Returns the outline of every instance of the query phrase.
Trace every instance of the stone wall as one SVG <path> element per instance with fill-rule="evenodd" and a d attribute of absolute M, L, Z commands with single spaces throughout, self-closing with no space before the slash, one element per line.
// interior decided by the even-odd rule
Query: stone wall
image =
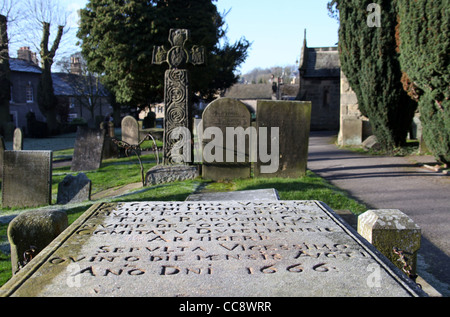
<path fill-rule="evenodd" d="M 343 72 L 341 70 L 340 89 L 340 126 L 338 138 L 338 144 L 342 146 L 347 145 L 360 145 L 366 138 L 372 134 L 368 118 L 364 117 L 359 110 L 357 96 L 350 86 L 348 80 Z"/>
<path fill-rule="evenodd" d="M 301 78 L 299 97 L 301 95 L 301 100 L 312 101 L 311 127 L 312 130 L 339 130 L 340 96 L 340 85 L 339 78 Z"/>

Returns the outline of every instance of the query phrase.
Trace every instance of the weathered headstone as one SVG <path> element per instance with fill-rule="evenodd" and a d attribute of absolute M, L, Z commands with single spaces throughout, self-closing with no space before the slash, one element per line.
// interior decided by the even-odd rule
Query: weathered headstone
<path fill-rule="evenodd" d="M 367 242 L 349 227 L 342 223 L 339 217 L 325 205 L 314 201 L 297 201 L 245 202 L 228 201 L 224 202 L 136 202 L 95 205 L 87 211 L 22 270 L 0 289 L 0 296 L 80 296 L 215 297 L 350 296 L 361 297 L 370 296 L 395 297 L 425 295 L 422 291 Z"/>
<path fill-rule="evenodd" d="M 205 63 L 205 51 L 203 47 L 194 45 L 189 52 L 184 45 L 189 39 L 190 34 L 189 30 L 183 29 L 171 29 L 169 35 L 169 41 L 172 46 L 168 51 L 164 46 L 155 47 L 153 53 L 153 64 L 160 65 L 166 63 L 169 65 L 169 69 L 165 73 L 164 99 L 165 103 L 164 132 L 164 164 L 168 165 L 180 163 L 176 158 L 172 157 L 172 150 L 179 141 L 184 141 L 180 135 L 175 132 L 178 127 L 190 129 L 190 106 L 189 75 L 187 70 L 183 69 L 186 64 L 201 65 Z"/>
<path fill-rule="evenodd" d="M 122 137 L 122 141 L 123 141 L 131 145 L 135 145 L 139 144 L 139 127 L 138 122 L 134 117 L 130 116 L 127 116 L 123 118 L 121 125 Z"/>
<path fill-rule="evenodd" d="M 11 248 L 11 258 L 13 275 L 15 274 L 25 265 L 48 245 L 60 234 L 68 227 L 68 219 L 65 211 L 55 210 L 33 210 L 21 214 L 14 218 L 9 224 L 7 233 Z"/>
<path fill-rule="evenodd" d="M 410 271 L 411 275 L 415 275 L 417 262 L 417 254 L 420 248 L 421 242 L 421 229 L 409 216 L 396 209 L 383 209 L 379 210 L 370 210 L 358 217 L 358 233 L 367 240 L 398 267 L 403 270 L 405 263 L 401 261 L 400 255 L 393 251 L 395 248 L 403 252 L 403 255 L 409 259 L 409 263 L 405 264 L 411 268 L 404 268 Z"/>
<path fill-rule="evenodd" d="M 76 176 L 68 175 L 58 184 L 57 204 L 64 204 L 82 202 L 90 199 L 91 195 L 91 187 L 92 181 L 83 173 L 81 173 Z"/>
<path fill-rule="evenodd" d="M 2 207 L 34 207 L 46 205 L 51 205 L 52 167 L 52 151 L 4 151 L 2 190 Z"/>
<path fill-rule="evenodd" d="M 203 158 L 202 175 L 204 179 L 220 180 L 240 178 L 249 178 L 251 170 L 251 147 L 250 145 L 252 136 L 251 121 L 251 114 L 247 107 L 241 102 L 235 99 L 227 98 L 220 98 L 209 104 L 203 113 L 202 120 L 203 133 L 202 134 L 202 148 Z"/>
<path fill-rule="evenodd" d="M 259 145 L 266 144 L 267 151 L 263 151 L 263 148 L 259 147 L 258 159 L 255 165 L 254 173 L 255 177 L 288 177 L 295 178 L 304 176 L 306 173 L 311 115 L 311 102 L 277 101 L 271 101 L 259 100 L 257 104 L 257 115 L 256 115 Z M 263 157 L 265 153 L 272 160 L 269 162 Z M 275 154 L 278 150 L 278 162 L 274 162 Z M 278 127 L 278 134 L 273 135 Z"/>
<path fill-rule="evenodd" d="M 98 169 L 101 167 L 102 157 L 105 140 L 105 130 L 93 129 L 86 127 L 82 127 L 78 127 L 78 128 L 73 157 L 72 162 L 71 171 L 89 171 Z"/>
<path fill-rule="evenodd" d="M 16 128 L 14 131 L 13 142 L 13 150 L 16 151 L 22 151 L 23 149 L 23 133 L 21 129 L 20 128 Z"/>

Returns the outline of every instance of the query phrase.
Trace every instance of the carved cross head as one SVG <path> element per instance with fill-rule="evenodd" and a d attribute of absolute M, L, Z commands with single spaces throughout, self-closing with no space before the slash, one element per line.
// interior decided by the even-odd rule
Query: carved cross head
<path fill-rule="evenodd" d="M 165 46 L 155 46 L 153 52 L 152 64 L 159 64 L 167 63 L 170 69 L 178 69 L 188 63 L 195 65 L 201 65 L 205 63 L 205 47 L 194 45 L 189 52 L 185 47 L 185 43 L 189 40 L 190 34 L 189 30 L 185 29 L 171 29 L 169 33 L 169 41 L 172 46 L 167 52 Z"/>

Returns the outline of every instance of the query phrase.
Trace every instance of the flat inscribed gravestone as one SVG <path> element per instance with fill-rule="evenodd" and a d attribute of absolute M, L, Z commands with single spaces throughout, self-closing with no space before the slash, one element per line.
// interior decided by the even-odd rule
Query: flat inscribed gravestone
<path fill-rule="evenodd" d="M 87 171 L 96 170 L 101 167 L 102 157 L 105 139 L 105 130 L 96 129 L 92 129 L 85 127 L 78 127 L 77 133 L 77 137 L 75 143 L 74 152 L 72 160 L 71 171 Z"/>
<path fill-rule="evenodd" d="M 37 207 L 51 204 L 52 167 L 52 151 L 4 151 L 3 173 L 2 188 L 2 207 Z"/>
<path fill-rule="evenodd" d="M 272 101 L 258 100 L 257 105 L 257 125 L 259 142 L 264 142 L 264 138 L 267 143 L 268 153 L 273 153 L 272 144 L 276 146 L 279 145 L 279 156 L 278 171 L 271 173 L 262 173 L 261 167 L 268 164 L 261 162 L 259 155 L 254 171 L 256 177 L 284 177 L 297 178 L 305 175 L 307 166 L 309 138 L 311 115 L 311 102 L 285 101 Z M 267 134 L 271 133 L 271 128 L 279 128 L 278 144 L 273 141 L 274 136 L 262 135 L 263 128 L 267 128 Z"/>
<path fill-rule="evenodd" d="M 376 250 L 361 239 L 359 235 L 341 223 L 334 213 L 321 203 L 309 201 L 240 202 L 228 201 L 223 203 L 219 202 L 143 202 L 94 205 L 15 276 L 0 289 L 0 295 L 5 296 L 187 296 L 239 297 L 254 296 L 262 297 L 283 296 L 417 296 L 425 294 L 394 266 L 384 261 Z"/>
<path fill-rule="evenodd" d="M 241 178 L 249 178 L 251 169 L 250 156 L 249 135 L 245 136 L 245 147 L 238 147 L 238 140 L 233 141 L 234 146 L 227 146 L 227 144 L 232 144 L 228 138 L 230 136 L 236 139 L 240 138 L 227 133 L 227 128 L 232 128 L 233 132 L 237 128 L 242 128 L 245 132 L 251 125 L 251 115 L 245 104 L 237 100 L 229 98 L 221 98 L 210 103 L 204 111 L 202 116 L 203 134 L 203 148 L 202 146 L 203 157 L 202 176 L 207 179 L 218 180 Z M 220 137 L 216 135 L 210 138 L 205 133 L 208 128 L 216 129 L 221 133 Z M 244 157 L 243 162 L 239 162 L 238 156 Z M 223 155 L 218 154 L 221 149 Z"/>

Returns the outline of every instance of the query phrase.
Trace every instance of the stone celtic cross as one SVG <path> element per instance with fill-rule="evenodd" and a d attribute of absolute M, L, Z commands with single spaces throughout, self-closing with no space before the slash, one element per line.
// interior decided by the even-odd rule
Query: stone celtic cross
<path fill-rule="evenodd" d="M 164 135 L 164 164 L 167 165 L 186 163 L 182 161 L 183 154 L 178 151 L 173 151 L 174 148 L 180 149 L 185 141 L 191 141 L 183 139 L 175 130 L 180 127 L 189 128 L 189 75 L 187 70 L 182 69 L 186 64 L 201 65 L 205 63 L 205 51 L 204 47 L 195 45 L 189 50 L 185 49 L 185 44 L 189 40 L 190 34 L 189 30 L 183 29 L 170 29 L 169 41 L 172 46 L 168 51 L 164 46 L 154 47 L 152 63 L 159 65 L 167 63 L 170 69 L 165 72 L 164 100 L 165 104 Z"/>

